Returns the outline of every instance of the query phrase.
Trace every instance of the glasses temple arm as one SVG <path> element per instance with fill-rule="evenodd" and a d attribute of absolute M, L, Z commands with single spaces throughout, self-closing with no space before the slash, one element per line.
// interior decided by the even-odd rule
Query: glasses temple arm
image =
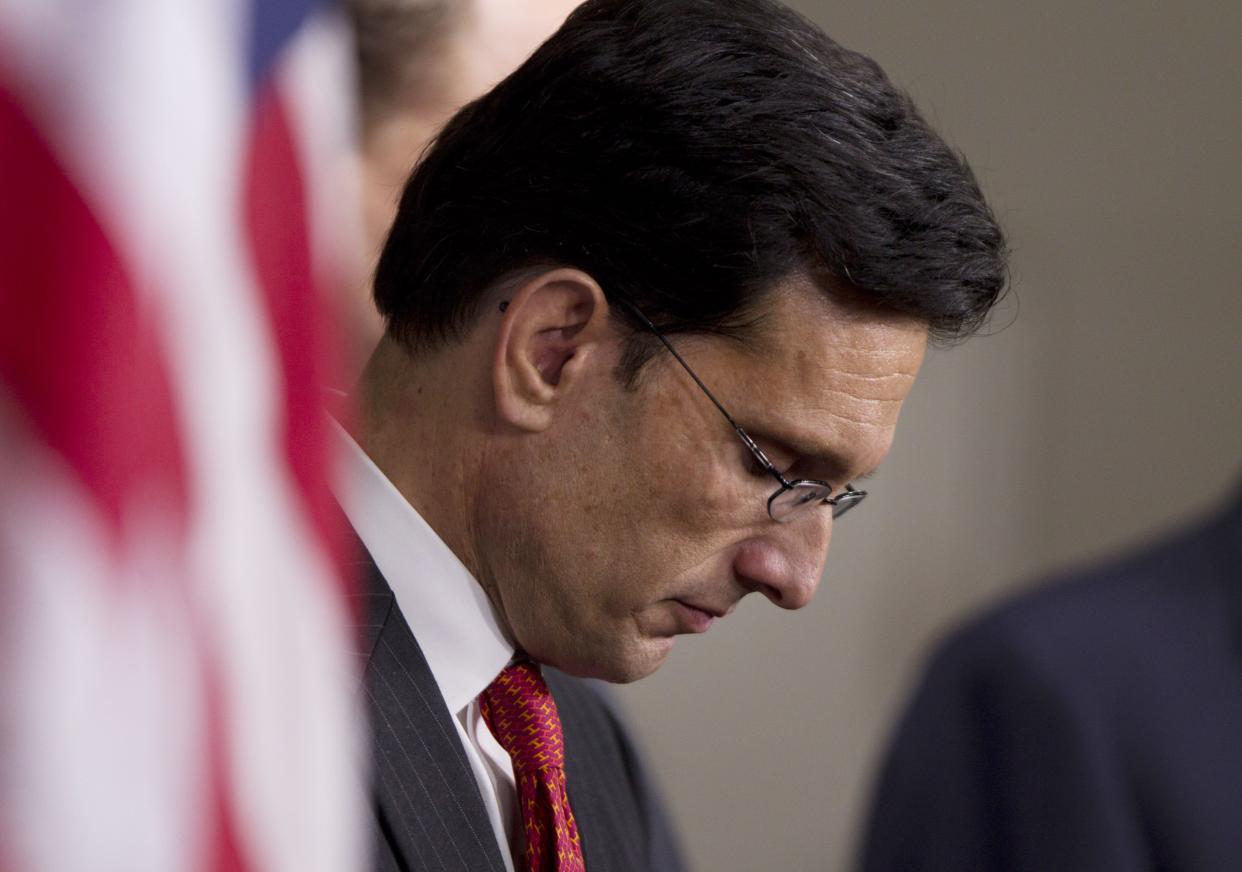
<path fill-rule="evenodd" d="M 629 300 L 619 295 L 615 295 L 618 301 L 627 306 L 656 337 L 672 355 L 714 405 L 763 467 L 768 471 L 780 475 L 766 455 L 746 432 L 733 418 L 658 328 Z"/>

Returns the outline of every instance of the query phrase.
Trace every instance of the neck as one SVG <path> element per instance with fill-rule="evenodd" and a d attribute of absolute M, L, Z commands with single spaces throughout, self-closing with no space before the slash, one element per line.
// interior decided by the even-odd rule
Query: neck
<path fill-rule="evenodd" d="M 475 532 L 473 495 L 479 493 L 476 477 L 481 466 L 484 416 L 477 399 L 481 395 L 472 380 L 478 377 L 461 349 L 452 349 L 414 358 L 398 343 L 386 335 L 380 342 L 364 370 L 359 386 L 359 419 L 352 435 L 383 473 L 477 579 L 481 575 Z"/>

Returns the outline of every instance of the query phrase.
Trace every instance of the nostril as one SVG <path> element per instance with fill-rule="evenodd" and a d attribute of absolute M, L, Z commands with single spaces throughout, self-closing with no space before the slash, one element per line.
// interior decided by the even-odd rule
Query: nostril
<path fill-rule="evenodd" d="M 761 593 L 775 604 L 787 608 L 797 608 L 790 601 L 797 598 L 795 589 L 798 585 L 796 569 L 782 550 L 772 543 L 760 541 L 749 541 L 740 546 L 733 562 L 733 571 L 738 583 L 747 590 Z"/>
<path fill-rule="evenodd" d="M 767 584 L 759 586 L 758 591 L 771 601 L 774 604 L 783 608 L 787 607 L 784 595 L 779 587 Z"/>

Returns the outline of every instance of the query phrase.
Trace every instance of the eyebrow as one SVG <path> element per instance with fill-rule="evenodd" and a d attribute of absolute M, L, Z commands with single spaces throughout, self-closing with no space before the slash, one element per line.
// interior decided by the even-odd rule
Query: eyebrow
<path fill-rule="evenodd" d="M 852 477 L 845 476 L 849 466 L 844 456 L 838 451 L 827 448 L 817 448 L 804 441 L 776 435 L 762 427 L 756 425 L 754 430 L 742 423 L 743 429 L 762 446 L 767 445 L 798 459 L 806 459 L 826 468 L 830 474 L 825 479 L 835 485 L 866 480 L 872 477 L 878 472 L 877 468 Z"/>

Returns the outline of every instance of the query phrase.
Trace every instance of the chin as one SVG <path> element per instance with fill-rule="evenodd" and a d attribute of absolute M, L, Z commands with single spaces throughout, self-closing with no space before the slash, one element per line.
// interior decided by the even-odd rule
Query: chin
<path fill-rule="evenodd" d="M 674 644 L 674 637 L 646 639 L 621 651 L 595 652 L 569 663 L 553 665 L 565 672 L 580 677 L 594 678 L 616 684 L 628 684 L 651 675 L 665 662 Z"/>

